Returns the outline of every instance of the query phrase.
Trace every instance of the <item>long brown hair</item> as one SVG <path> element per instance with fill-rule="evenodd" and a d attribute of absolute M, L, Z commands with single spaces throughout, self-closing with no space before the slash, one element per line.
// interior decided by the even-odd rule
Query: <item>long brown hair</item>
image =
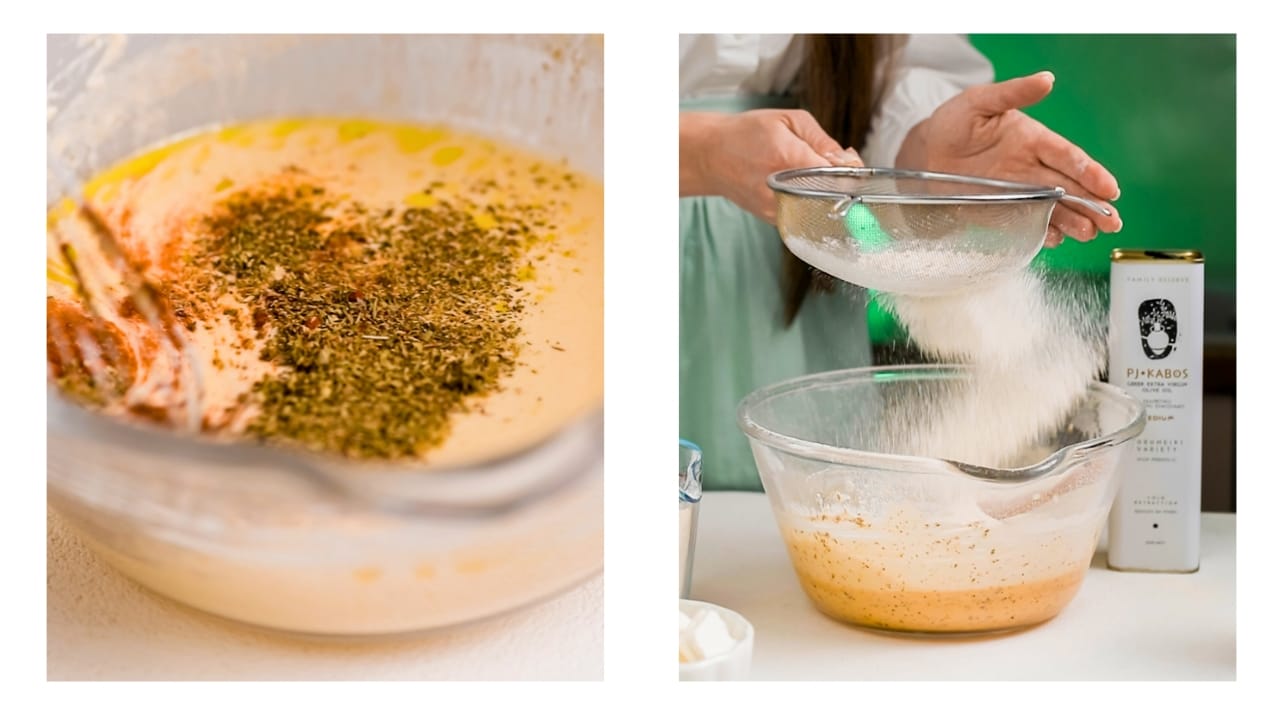
<path fill-rule="evenodd" d="M 825 131 L 843 147 L 862 148 L 870 131 L 871 123 L 884 91 L 883 84 L 878 78 L 888 77 L 889 69 L 877 74 L 877 63 L 891 55 L 893 40 L 890 36 L 870 35 L 809 35 L 804 37 L 806 56 L 800 75 L 801 84 L 798 98 L 802 107 L 810 112 Z M 828 293 L 835 287 L 831 278 L 815 270 L 784 247 L 782 275 L 785 326 L 790 326 L 811 289 Z"/>

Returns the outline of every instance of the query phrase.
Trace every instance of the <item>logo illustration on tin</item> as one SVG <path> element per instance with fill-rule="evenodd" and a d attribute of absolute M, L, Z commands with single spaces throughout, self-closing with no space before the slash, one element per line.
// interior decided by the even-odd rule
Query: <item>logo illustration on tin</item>
<path fill-rule="evenodd" d="M 1148 299 L 1140 304 L 1138 310 L 1140 335 L 1144 352 L 1149 359 L 1159 360 L 1169 356 L 1175 347 L 1177 336 L 1177 319 L 1174 305 L 1166 299 Z"/>

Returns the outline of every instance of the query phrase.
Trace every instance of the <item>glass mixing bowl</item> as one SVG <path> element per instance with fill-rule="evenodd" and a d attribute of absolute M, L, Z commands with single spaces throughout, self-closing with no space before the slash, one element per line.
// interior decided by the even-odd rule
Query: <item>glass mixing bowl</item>
<path fill-rule="evenodd" d="M 166 430 L 115 422 L 69 403 L 51 389 L 48 395 L 48 497 L 50 503 L 107 561 L 145 586 L 196 608 L 254 625 L 317 635 L 381 635 L 447 626 L 503 612 L 561 592 L 600 572 L 603 561 L 603 404 L 522 451 L 482 465 L 436 470 L 354 462 L 254 445 L 219 443 Z M 445 123 L 540 151 L 601 179 L 603 150 L 603 47 L 598 37 L 347 36 L 83 37 L 52 36 L 49 41 L 49 162 L 72 168 L 82 179 L 139 150 L 196 128 L 276 116 L 341 115 Z M 68 194 L 51 171 L 47 191 L 50 204 Z"/>
<path fill-rule="evenodd" d="M 1082 583 L 1118 487 L 1117 464 L 1146 424 L 1143 404 L 1114 386 L 1092 382 L 1086 397 L 1058 431 L 1027 452 L 1026 464 L 1017 468 L 986 468 L 903 453 L 902 438 L 885 428 L 902 427 L 901 421 L 960 391 L 972 375 L 964 365 L 921 365 L 854 369 L 804 376 L 755 391 L 739 404 L 739 425 L 748 437 L 763 484 L 801 586 L 820 611 L 834 618 L 860 626 L 918 633 L 979 633 L 1027 627 L 1053 618 L 1071 601 Z"/>

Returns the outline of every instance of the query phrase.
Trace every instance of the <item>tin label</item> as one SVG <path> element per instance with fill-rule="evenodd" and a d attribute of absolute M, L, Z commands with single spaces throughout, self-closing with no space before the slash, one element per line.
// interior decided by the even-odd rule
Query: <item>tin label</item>
<path fill-rule="evenodd" d="M 1199 533 L 1203 364 L 1203 265 L 1199 263 L 1112 263 L 1109 380 L 1145 403 L 1148 424 L 1119 466 L 1120 487 L 1109 525 L 1109 565 L 1122 569 L 1180 571 L 1195 570 L 1199 561 Z"/>

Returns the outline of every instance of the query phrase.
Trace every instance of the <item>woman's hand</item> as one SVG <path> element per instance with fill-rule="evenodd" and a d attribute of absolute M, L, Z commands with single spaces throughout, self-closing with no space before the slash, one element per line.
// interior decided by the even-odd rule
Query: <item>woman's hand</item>
<path fill-rule="evenodd" d="M 1053 88 L 1054 75 L 1044 72 L 1008 81 L 972 87 L 938 107 L 932 116 L 915 126 L 907 136 L 897 158 L 897 166 L 979 176 L 1064 188 L 1068 193 L 1097 201 L 1113 210 L 1110 217 L 1059 203 L 1052 215 L 1046 246 L 1057 246 L 1065 235 L 1085 242 L 1094 238 L 1098 232 L 1117 232 L 1123 224 L 1109 201 L 1117 200 L 1121 193 L 1113 175 L 1079 148 L 1018 109 L 1040 102 Z"/>
<path fill-rule="evenodd" d="M 722 196 L 771 224 L 775 222 L 777 200 L 765 182 L 772 172 L 796 168 L 837 165 L 862 166 L 861 158 L 854 151 L 841 149 L 838 143 L 826 134 L 810 113 L 800 110 L 756 110 L 735 114 L 681 112 L 680 117 L 680 196 L 715 195 Z"/>

